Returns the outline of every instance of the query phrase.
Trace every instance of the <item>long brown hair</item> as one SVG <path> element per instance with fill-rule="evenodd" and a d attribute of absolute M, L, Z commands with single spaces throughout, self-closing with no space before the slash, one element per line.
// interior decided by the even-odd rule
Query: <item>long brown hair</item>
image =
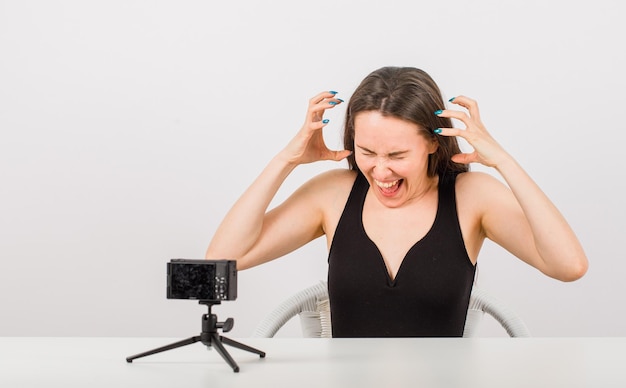
<path fill-rule="evenodd" d="M 358 113 L 366 111 L 379 111 L 382 115 L 395 117 L 415 123 L 419 126 L 423 135 L 438 142 L 437 151 L 429 156 L 428 174 L 431 178 L 436 175 L 443 176 L 447 173 L 454 174 L 469 171 L 469 165 L 456 163 L 451 160 L 452 156 L 461 152 L 457 138 L 437 135 L 433 131 L 437 128 L 452 127 L 451 119 L 435 116 L 434 111 L 446 108 L 439 88 L 431 77 L 425 72 L 419 69 L 411 67 L 383 67 L 369 74 L 357 88 L 350 99 L 348 106 L 344 131 L 344 149 L 354 151 L 354 138 L 355 134 L 354 119 Z M 348 159 L 350 169 L 359 171 L 353 153 Z"/>

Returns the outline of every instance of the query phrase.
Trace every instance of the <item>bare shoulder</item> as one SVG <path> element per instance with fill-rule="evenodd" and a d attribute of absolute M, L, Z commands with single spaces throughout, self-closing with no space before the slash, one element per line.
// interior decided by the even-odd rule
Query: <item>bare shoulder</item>
<path fill-rule="evenodd" d="M 345 206 L 357 175 L 357 172 L 349 169 L 334 169 L 322 173 L 314 177 L 304 184 L 300 189 L 306 192 L 309 199 L 309 204 L 317 207 L 324 215 L 324 228 L 326 231 L 333 230 Z"/>
<path fill-rule="evenodd" d="M 493 210 L 500 209 L 502 205 L 509 204 L 513 199 L 513 195 L 507 185 L 495 177 L 483 172 L 467 172 L 458 175 L 455 187 L 457 195 L 457 201 L 460 211 L 472 213 L 479 217 Z"/>
<path fill-rule="evenodd" d="M 493 195 L 497 195 L 499 191 L 509 189 L 499 180 L 493 176 L 483 172 L 466 172 L 458 175 L 455 186 L 458 194 L 469 197 L 481 196 L 482 198 L 489 197 Z"/>
<path fill-rule="evenodd" d="M 354 182 L 356 176 L 356 172 L 348 169 L 335 169 L 326 171 L 315 176 L 305 183 L 300 189 L 313 192 L 317 195 L 325 195 L 329 194 L 334 195 L 338 193 L 350 190 Z"/>
<path fill-rule="evenodd" d="M 321 209 L 327 208 L 328 204 L 343 196 L 347 199 L 352 185 L 356 176 L 356 172 L 346 169 L 334 169 L 319 174 L 311 178 L 299 187 L 292 195 L 290 199 L 297 202 L 304 201 L 310 206 L 315 206 Z"/>

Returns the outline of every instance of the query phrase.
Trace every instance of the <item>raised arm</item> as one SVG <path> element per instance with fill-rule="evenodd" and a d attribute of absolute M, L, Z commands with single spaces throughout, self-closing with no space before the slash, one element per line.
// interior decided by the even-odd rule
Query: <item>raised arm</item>
<path fill-rule="evenodd" d="M 336 92 L 322 92 L 310 100 L 304 125 L 298 133 L 282 151 L 274 157 L 252 184 L 235 203 L 218 228 L 210 243 L 206 253 L 206 259 L 234 259 L 238 261 L 238 269 L 244 269 L 275 258 L 306 243 L 321 234 L 321 219 L 314 206 L 307 206 L 307 202 L 313 199 L 310 194 L 314 185 L 314 180 L 296 192 L 282 205 L 268 213 L 267 208 L 286 178 L 297 165 L 323 160 L 341 160 L 349 155 L 349 151 L 332 151 L 327 148 L 323 139 L 322 128 L 329 122 L 323 119 L 324 112 L 343 102 L 335 97 Z"/>
<path fill-rule="evenodd" d="M 482 207 L 481 226 L 486 237 L 497 243 L 524 261 L 551 277 L 564 281 L 573 281 L 583 276 L 588 269 L 588 261 L 580 243 L 567 221 L 552 202 L 513 157 L 506 152 L 489 134 L 481 121 L 477 103 L 469 98 L 460 95 L 451 101 L 465 108 L 469 113 L 455 110 L 445 110 L 434 114 L 461 120 L 465 125 L 466 129 L 450 128 L 443 128 L 438 132 L 443 136 L 462 136 L 475 150 L 471 153 L 455 155 L 452 160 L 461 163 L 478 163 L 495 168 L 506 181 L 508 188 L 493 178 L 479 177 L 480 181 L 473 192 L 477 205 Z"/>

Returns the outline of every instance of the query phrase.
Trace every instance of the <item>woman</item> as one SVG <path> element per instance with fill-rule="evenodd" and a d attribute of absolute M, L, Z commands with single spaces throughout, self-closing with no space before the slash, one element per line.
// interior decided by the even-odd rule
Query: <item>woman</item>
<path fill-rule="evenodd" d="M 329 253 L 328 281 L 333 337 L 404 336 L 461 336 L 480 249 L 485 238 L 492 240 L 522 260 L 549 276 L 564 281 L 573 281 L 584 275 L 588 265 L 584 251 L 567 222 L 552 203 L 519 165 L 491 136 L 482 124 L 476 102 L 467 97 L 459 96 L 449 101 L 466 111 L 446 109 L 438 87 L 428 74 L 416 68 L 384 67 L 368 75 L 355 91 L 348 105 L 344 136 L 344 151 L 330 151 L 323 141 L 324 112 L 343 102 L 334 92 L 323 92 L 311 99 L 303 127 L 287 146 L 275 156 L 228 213 L 211 242 L 205 256 L 209 259 L 234 258 L 239 269 L 246 269 L 284 255 L 325 234 Z M 296 166 L 321 160 L 341 160 L 347 157 L 351 169 L 337 169 L 320 174 L 304 184 L 282 204 L 267 213 L 267 208 L 284 180 Z M 469 163 L 479 163 L 497 169 L 509 187 L 487 174 L 467 171 Z M 461 154 L 456 137 L 463 137 L 474 149 L 473 153 Z M 452 117 L 464 123 L 465 129 L 452 128 Z"/>

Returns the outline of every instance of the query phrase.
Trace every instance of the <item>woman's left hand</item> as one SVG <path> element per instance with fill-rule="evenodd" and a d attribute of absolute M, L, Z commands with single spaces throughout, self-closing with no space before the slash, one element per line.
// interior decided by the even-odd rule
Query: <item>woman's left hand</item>
<path fill-rule="evenodd" d="M 464 164 L 475 163 L 479 163 L 491 167 L 497 167 L 500 161 L 507 157 L 507 153 L 495 140 L 488 132 L 485 127 L 480 118 L 479 110 L 477 102 L 465 96 L 458 96 L 449 101 L 466 109 L 468 113 L 461 111 L 448 109 L 434 113 L 440 117 L 445 117 L 459 120 L 465 124 L 466 129 L 452 128 L 439 128 L 438 135 L 447 136 L 458 136 L 466 140 L 475 150 L 471 153 L 464 153 L 455 155 L 451 158 L 455 162 Z"/>

